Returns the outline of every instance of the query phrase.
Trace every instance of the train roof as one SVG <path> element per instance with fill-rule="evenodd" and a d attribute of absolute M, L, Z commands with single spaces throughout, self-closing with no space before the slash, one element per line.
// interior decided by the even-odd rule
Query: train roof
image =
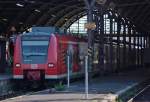
<path fill-rule="evenodd" d="M 44 35 L 42 36 L 47 35 L 48 36 L 52 34 L 65 35 L 67 34 L 64 29 L 60 28 L 53 26 L 55 27 L 48 26 L 50 27 L 31 27 L 31 32 L 22 34 L 25 35 L 34 35 L 32 36 L 37 35 L 35 36 L 40 35 Z"/>

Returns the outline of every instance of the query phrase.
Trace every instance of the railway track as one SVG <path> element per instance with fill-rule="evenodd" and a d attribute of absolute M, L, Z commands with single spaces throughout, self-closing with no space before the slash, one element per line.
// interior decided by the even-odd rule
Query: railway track
<path fill-rule="evenodd" d="M 145 87 L 138 93 L 127 102 L 150 102 L 150 85 L 148 85 Z"/>

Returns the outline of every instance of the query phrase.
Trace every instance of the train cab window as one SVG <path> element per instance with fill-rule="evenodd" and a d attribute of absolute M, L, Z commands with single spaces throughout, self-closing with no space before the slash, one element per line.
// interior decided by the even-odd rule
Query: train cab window
<path fill-rule="evenodd" d="M 22 44 L 22 50 L 23 62 L 26 63 L 32 63 L 32 64 L 36 63 L 43 64 L 41 63 L 46 63 L 48 48 L 48 42 L 50 41 L 23 41 Z"/>

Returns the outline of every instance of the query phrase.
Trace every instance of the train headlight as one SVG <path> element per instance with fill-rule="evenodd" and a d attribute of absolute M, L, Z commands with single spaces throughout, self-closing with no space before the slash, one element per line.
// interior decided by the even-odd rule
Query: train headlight
<path fill-rule="evenodd" d="M 54 64 L 53 63 L 49 63 L 48 66 L 50 68 L 54 67 Z"/>
<path fill-rule="evenodd" d="M 18 62 L 15 66 L 18 68 L 21 67 L 21 66 Z"/>

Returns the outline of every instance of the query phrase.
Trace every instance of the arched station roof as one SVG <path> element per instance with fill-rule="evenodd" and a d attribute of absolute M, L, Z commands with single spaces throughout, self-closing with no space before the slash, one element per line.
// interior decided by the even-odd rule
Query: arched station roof
<path fill-rule="evenodd" d="M 0 31 L 3 32 L 10 30 L 10 27 L 15 26 L 17 30 L 23 30 L 29 27 L 34 26 L 59 26 L 57 27 L 67 26 L 71 24 L 74 20 L 79 18 L 85 15 L 87 11 L 84 0 L 1 0 L 0 3 Z M 114 11 L 130 20 L 134 25 L 139 27 L 142 31 L 146 31 L 148 32 L 150 28 L 150 16 L 149 18 L 150 12 L 149 13 L 150 5 L 150 1 L 148 0 L 108 0 L 105 4 L 106 8 L 112 8 Z M 97 4 L 99 0 L 96 0 Z"/>

